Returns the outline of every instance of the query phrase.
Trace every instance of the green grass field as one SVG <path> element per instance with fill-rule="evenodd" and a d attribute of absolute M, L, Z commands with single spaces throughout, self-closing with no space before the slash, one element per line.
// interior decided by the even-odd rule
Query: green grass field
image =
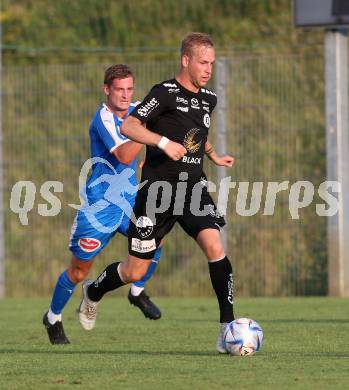
<path fill-rule="evenodd" d="M 218 331 L 216 303 L 214 299 L 199 298 L 195 299 L 165 298 L 155 300 L 164 312 L 160 321 L 148 321 L 122 297 L 109 297 L 101 303 L 96 328 L 89 333 L 81 329 L 75 313 L 78 299 L 74 299 L 67 307 L 64 318 L 65 330 L 72 344 L 68 346 L 50 346 L 40 319 L 48 304 L 48 299 L 9 299 L 0 301 L 1 316 L 0 321 L 0 389 L 177 389 L 250 389 L 254 388 L 283 389 L 349 389 L 349 303 L 347 299 L 318 298 L 239 299 L 235 309 L 239 317 L 250 317 L 258 321 L 264 330 L 265 342 L 260 353 L 252 357 L 235 357 L 218 355 L 215 351 L 215 341 Z"/>

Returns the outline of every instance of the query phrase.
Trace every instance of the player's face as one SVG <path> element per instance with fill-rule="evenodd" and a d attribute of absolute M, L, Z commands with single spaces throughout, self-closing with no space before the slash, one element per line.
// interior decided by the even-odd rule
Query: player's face
<path fill-rule="evenodd" d="M 215 52 L 214 48 L 210 47 L 202 46 L 198 46 L 193 48 L 192 55 L 187 57 L 187 69 L 190 80 L 194 86 L 198 88 L 202 87 L 206 85 L 210 79 L 212 75 L 213 67 L 215 60 Z"/>
<path fill-rule="evenodd" d="M 110 109 L 115 112 L 120 116 L 126 115 L 128 108 L 130 105 L 134 90 L 134 82 L 132 77 L 128 77 L 121 79 L 114 79 L 110 86 L 104 84 L 104 91 L 107 96 L 107 103 Z"/>

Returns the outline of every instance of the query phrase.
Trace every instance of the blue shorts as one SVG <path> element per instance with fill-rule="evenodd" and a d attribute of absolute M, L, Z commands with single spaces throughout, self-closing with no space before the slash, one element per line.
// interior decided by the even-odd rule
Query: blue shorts
<path fill-rule="evenodd" d="M 72 227 L 69 248 L 75 257 L 81 260 L 88 261 L 92 260 L 109 242 L 112 237 L 118 232 L 127 237 L 130 223 L 130 218 L 117 206 L 111 203 L 109 206 L 101 210 L 91 207 L 84 207 L 79 210 L 76 216 Z"/>

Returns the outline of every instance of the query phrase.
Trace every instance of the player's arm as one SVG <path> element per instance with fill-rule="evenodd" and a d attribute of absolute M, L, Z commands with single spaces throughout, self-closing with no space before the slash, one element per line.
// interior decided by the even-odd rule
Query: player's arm
<path fill-rule="evenodd" d="M 130 165 L 139 153 L 143 145 L 132 141 L 121 135 L 119 126 L 115 122 L 113 115 L 109 109 L 103 108 L 96 119 L 94 126 L 94 128 L 99 136 L 100 141 L 102 142 L 112 155 L 113 154 L 122 164 Z"/>
<path fill-rule="evenodd" d="M 122 124 L 120 129 L 122 134 L 128 138 L 136 142 L 152 146 L 158 146 L 159 143 L 162 137 L 160 135 L 149 130 L 143 126 L 141 121 L 135 117 L 129 116 Z"/>
<path fill-rule="evenodd" d="M 218 156 L 213 147 L 208 140 L 207 142 L 206 140 L 205 147 L 205 153 L 209 159 L 217 165 L 219 166 L 232 167 L 234 163 L 234 157 L 227 155 L 222 156 Z"/>
<path fill-rule="evenodd" d="M 163 150 L 172 160 L 180 160 L 187 152 L 185 148 L 180 144 L 172 141 L 167 138 L 149 130 L 142 126 L 142 122 L 138 119 L 134 117 L 130 116 L 122 123 L 121 129 L 121 133 L 126 136 L 130 139 L 137 142 L 151 146 L 156 146 Z"/>
<path fill-rule="evenodd" d="M 118 160 L 119 161 L 124 164 L 127 165 L 131 164 L 132 162 L 137 156 L 141 150 L 143 146 L 144 145 L 133 141 L 129 141 L 119 146 L 114 150 L 113 149 L 112 153 Z"/>

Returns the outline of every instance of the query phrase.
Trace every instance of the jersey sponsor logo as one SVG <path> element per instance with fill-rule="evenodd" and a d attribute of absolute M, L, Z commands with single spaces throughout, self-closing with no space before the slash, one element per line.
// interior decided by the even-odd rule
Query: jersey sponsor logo
<path fill-rule="evenodd" d="M 189 153 L 194 153 L 198 151 L 203 141 L 197 142 L 196 143 L 194 139 L 196 135 L 200 130 L 196 128 L 192 128 L 185 136 L 183 144 Z"/>
<path fill-rule="evenodd" d="M 210 127 L 210 118 L 209 114 L 206 113 L 203 118 L 204 125 L 208 128 Z"/>
<path fill-rule="evenodd" d="M 78 240 L 78 244 L 81 249 L 85 252 L 92 252 L 96 250 L 101 246 L 101 242 L 97 239 L 93 238 L 82 238 Z"/>
<path fill-rule="evenodd" d="M 201 158 L 198 158 L 185 156 L 182 158 L 182 162 L 189 164 L 194 164 L 199 165 L 201 162 Z"/>
<path fill-rule="evenodd" d="M 136 222 L 136 227 L 138 232 L 141 237 L 142 238 L 146 238 L 150 236 L 153 231 L 153 227 L 154 225 L 151 219 L 145 216 L 142 216 L 138 218 Z"/>
<path fill-rule="evenodd" d="M 172 88 L 168 89 L 168 92 L 171 93 L 179 93 L 180 91 L 180 89 L 178 88 Z"/>
<path fill-rule="evenodd" d="M 175 88 L 178 86 L 174 83 L 163 83 L 163 85 L 166 87 Z"/>
<path fill-rule="evenodd" d="M 196 109 L 200 109 L 198 99 L 194 98 L 192 98 L 191 101 L 191 108 Z"/>
<path fill-rule="evenodd" d="M 213 92 L 207 89 L 203 88 L 201 88 L 201 92 L 215 96 L 217 96 L 216 93 Z"/>
<path fill-rule="evenodd" d="M 210 105 L 210 103 L 209 103 L 204 100 L 202 100 L 202 104 L 205 105 Z"/>
<path fill-rule="evenodd" d="M 187 105 L 188 104 L 188 100 L 182 97 L 177 96 L 176 98 L 176 102 L 178 103 L 182 103 Z"/>
<path fill-rule="evenodd" d="M 155 99 L 157 98 L 152 98 L 149 102 L 143 105 L 139 108 L 138 109 L 137 111 L 140 116 L 145 117 L 149 115 L 155 108 L 159 106 L 159 102 Z"/>
<path fill-rule="evenodd" d="M 210 110 L 208 106 L 203 106 L 203 108 L 202 106 L 203 110 L 207 111 L 209 114 Z"/>
<path fill-rule="evenodd" d="M 188 112 L 189 111 L 189 107 L 184 107 L 178 106 L 175 108 L 183 112 Z"/>
<path fill-rule="evenodd" d="M 131 245 L 131 249 L 136 252 L 141 253 L 145 253 L 150 252 L 156 249 L 156 244 L 155 239 L 149 240 L 140 240 L 136 238 L 132 238 Z"/>

